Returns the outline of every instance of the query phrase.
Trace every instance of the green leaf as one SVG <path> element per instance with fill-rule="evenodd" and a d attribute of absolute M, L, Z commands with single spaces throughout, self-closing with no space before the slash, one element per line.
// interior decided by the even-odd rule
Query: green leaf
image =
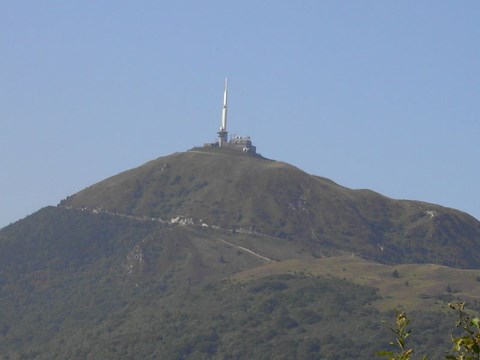
<path fill-rule="evenodd" d="M 380 351 L 376 353 L 376 356 L 389 356 L 393 355 L 393 352 L 391 351 Z"/>
<path fill-rule="evenodd" d="M 471 320 L 471 325 L 476 326 L 478 330 L 479 329 L 480 331 L 480 318 L 478 317 L 476 317 Z"/>
<path fill-rule="evenodd" d="M 413 349 L 410 349 L 404 352 L 405 357 L 406 356 L 410 356 L 413 352 Z"/>

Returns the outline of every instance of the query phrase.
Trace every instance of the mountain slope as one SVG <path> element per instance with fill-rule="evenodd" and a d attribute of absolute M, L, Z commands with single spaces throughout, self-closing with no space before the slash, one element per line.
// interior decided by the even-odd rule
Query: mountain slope
<path fill-rule="evenodd" d="M 168 225 L 154 221 L 134 219 L 117 215 L 51 207 L 42 210 L 0 231 L 0 280 L 0 350 L 4 359 L 196 359 L 200 358 L 223 359 L 298 358 L 321 359 L 370 359 L 378 349 L 387 346 L 381 321 L 386 315 L 380 313 L 375 304 L 389 301 L 365 282 L 365 278 L 382 279 L 382 289 L 398 286 L 408 275 L 407 267 L 398 266 L 401 280 L 389 275 L 391 268 L 369 264 L 356 258 L 313 259 L 295 251 L 290 242 L 279 239 L 188 226 Z M 448 330 L 455 320 L 442 312 L 414 314 L 415 326 L 420 335 L 418 352 L 425 351 L 429 341 L 435 341 L 438 358 L 442 355 L 442 348 L 448 347 Z M 277 244 L 277 261 L 270 261 L 242 249 L 262 240 L 262 256 L 273 247 L 270 242 Z M 457 282 L 470 286 L 476 272 L 456 269 L 453 274 Z M 435 337 L 431 339 L 421 330 L 435 327 Z M 435 276 L 435 270 L 426 266 L 422 272 Z M 297 258 L 293 260 L 281 260 L 289 255 Z M 353 280 L 335 278 L 332 274 L 348 278 Z M 419 298 L 428 305 L 431 299 Z M 347 269 L 340 272 L 340 263 Z M 418 284 L 412 281 L 412 287 L 417 289 Z M 446 282 L 437 287 L 446 288 Z"/>
<path fill-rule="evenodd" d="M 382 316 L 374 304 L 381 299 L 374 288 L 329 276 L 316 276 L 301 272 L 301 268 L 288 268 L 289 261 L 281 258 L 288 256 L 306 257 L 301 262 L 312 270 L 311 262 L 322 262 L 327 259 L 307 260 L 306 254 L 297 253 L 288 241 L 220 230 L 163 224 L 156 221 L 135 219 L 119 215 L 50 207 L 42 210 L 0 231 L 0 280 L 0 353 L 4 359 L 124 359 L 199 359 L 253 359 L 271 357 L 282 359 L 300 358 L 323 359 L 370 359 L 378 348 L 387 347 L 387 340 L 383 343 L 378 341 Z M 439 335 L 454 319 L 440 315 L 419 314 L 417 324 L 420 328 L 430 325 L 433 317 Z M 268 251 L 270 242 L 277 243 L 277 261 L 265 260 L 259 253 L 244 250 L 251 243 L 265 241 L 261 250 Z M 275 274 L 258 276 L 264 266 L 284 266 L 288 266 Z M 257 278 L 236 280 L 235 274 L 241 277 L 258 268 Z M 471 278 L 472 273 L 457 269 L 456 279 Z M 349 338 L 349 347 L 343 346 Z"/>
<path fill-rule="evenodd" d="M 354 253 L 365 258 L 389 263 L 412 262 L 430 262 L 453 266 L 474 268 L 480 265 L 480 222 L 467 214 L 440 206 L 416 201 L 404 201 L 394 200 L 368 190 L 352 190 L 338 185 L 327 179 L 310 175 L 288 164 L 247 155 L 226 149 L 195 149 L 163 157 L 100 182 L 62 201 L 61 207 L 107 211 L 139 217 L 158 218 L 166 220 L 179 217 L 186 218 L 194 224 L 205 224 L 227 229 L 252 231 L 295 241 L 315 256 L 322 256 L 338 250 Z"/>
<path fill-rule="evenodd" d="M 175 295 L 182 293 L 193 286 L 221 280 L 235 273 L 264 264 L 266 260 L 229 244 L 229 234 L 206 229 L 198 230 L 108 214 L 53 207 L 48 207 L 0 231 L 0 349 L 9 349 L 14 353 L 20 349 L 42 347 L 42 353 L 48 353 L 43 345 L 60 335 L 70 334 L 78 328 L 87 328 L 103 323 L 116 313 L 125 311 L 125 307 L 137 307 L 136 301 Z M 238 234 L 238 242 L 250 236 Z M 23 354 L 21 358 L 36 358 L 36 356 Z"/>

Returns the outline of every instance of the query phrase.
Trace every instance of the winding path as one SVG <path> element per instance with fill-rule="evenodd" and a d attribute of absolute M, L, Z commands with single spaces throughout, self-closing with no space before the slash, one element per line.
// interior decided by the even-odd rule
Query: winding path
<path fill-rule="evenodd" d="M 267 262 L 276 262 L 276 261 L 265 256 L 261 255 L 254 251 L 244 247 L 227 241 L 223 239 L 217 238 L 220 241 L 224 243 L 239 249 L 257 257 Z"/>

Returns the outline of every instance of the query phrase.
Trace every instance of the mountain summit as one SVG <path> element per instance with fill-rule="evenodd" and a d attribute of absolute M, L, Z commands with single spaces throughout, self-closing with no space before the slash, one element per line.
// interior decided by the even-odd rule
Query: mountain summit
<path fill-rule="evenodd" d="M 258 155 L 250 155 L 228 148 L 195 148 L 189 151 L 159 158 L 146 164 L 107 179 L 85 189 L 61 202 L 60 207 L 121 214 L 141 218 L 149 218 L 170 221 L 174 219 L 193 225 L 262 234 L 287 240 L 316 257 L 342 252 L 385 263 L 428 262 L 460 267 L 480 268 L 480 223 L 471 216 L 455 210 L 419 201 L 394 200 L 369 190 L 352 190 L 341 186 L 328 179 L 311 175 L 289 164 L 264 158 Z"/>

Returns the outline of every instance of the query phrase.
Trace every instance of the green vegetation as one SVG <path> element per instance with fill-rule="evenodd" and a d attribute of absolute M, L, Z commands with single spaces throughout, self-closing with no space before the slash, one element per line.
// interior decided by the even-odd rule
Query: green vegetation
<path fill-rule="evenodd" d="M 464 302 L 458 302 L 449 305 L 458 313 L 458 321 L 456 325 L 459 328 L 463 330 L 463 334 L 452 338 L 453 345 L 453 353 L 446 356 L 446 359 L 451 360 L 480 360 L 480 316 L 471 317 L 464 309 Z"/>
<path fill-rule="evenodd" d="M 431 204 L 413 201 L 397 201 L 368 190 L 350 190 L 327 179 L 310 175 L 288 164 L 247 155 L 227 149 L 199 149 L 160 158 L 100 182 L 62 201 L 61 206 L 77 208 L 101 209 L 141 217 L 156 217 L 166 219 L 182 216 L 226 229 L 246 229 L 295 242 L 311 254 L 318 257 L 346 252 L 353 253 L 363 258 L 388 263 L 433 263 L 466 268 L 480 268 L 480 223 L 466 214 Z"/>
<path fill-rule="evenodd" d="M 470 303 L 472 308 L 480 309 L 480 289 L 477 282 L 476 277 L 480 270 L 469 270 L 457 269 L 431 264 L 405 264 L 391 266 L 364 260 L 358 257 L 343 256 L 316 259 L 290 259 L 253 268 L 235 274 L 233 278 L 243 281 L 260 278 L 269 275 L 288 273 L 308 273 L 318 276 L 340 277 L 361 285 L 376 286 L 381 297 L 373 303 L 381 311 L 388 311 L 397 307 L 402 306 L 409 309 L 409 311 L 427 309 L 439 311 L 444 311 L 448 303 L 457 299 L 465 299 Z M 396 269 L 401 277 L 391 276 Z"/>
<path fill-rule="evenodd" d="M 58 208 L 46 208 L 22 221 L 0 231 L 1 276 L 0 309 L 0 348 L 5 359 L 40 359 L 91 358 L 194 359 L 201 358 L 224 359 L 262 358 L 361 359 L 371 358 L 378 348 L 378 337 L 382 330 L 379 319 L 383 317 L 375 305 L 381 300 L 376 289 L 331 276 L 294 272 L 259 276 L 255 278 L 231 277 L 235 274 L 246 274 L 247 269 L 267 267 L 283 263 L 268 264 L 252 255 L 216 240 L 217 236 L 246 245 L 252 240 L 248 236 L 171 226 L 119 216 Z M 415 318 L 418 324 L 441 331 L 452 321 L 440 313 L 417 313 Z M 355 268 L 354 263 L 343 262 L 344 274 Z M 394 280 L 390 270 L 385 277 Z M 429 344 L 425 338 L 419 337 L 420 341 Z M 400 267 L 402 275 L 409 272 Z M 343 346 L 348 338 L 350 347 Z M 310 260 L 321 263 L 326 259 Z"/>
<path fill-rule="evenodd" d="M 382 351 L 376 354 L 379 356 L 385 357 L 389 360 L 410 360 L 413 353 L 413 348 L 408 348 L 406 342 L 407 338 L 411 335 L 411 331 L 408 327 L 410 323 L 410 321 L 407 317 L 404 311 L 396 313 L 396 321 L 395 325 L 390 329 L 395 335 L 395 342 L 391 342 L 390 345 L 397 345 L 400 351 L 401 352 L 387 351 Z M 426 355 L 421 359 L 427 360 Z"/>
<path fill-rule="evenodd" d="M 455 326 L 464 332 L 451 335 L 453 345 L 452 354 L 446 351 L 445 360 L 476 360 L 480 359 L 480 317 L 473 317 L 466 312 L 464 308 L 465 302 L 457 302 L 449 304 L 450 308 L 456 311 L 458 315 L 458 320 Z M 377 353 L 378 356 L 387 358 L 389 360 L 413 360 L 414 349 L 406 346 L 407 339 L 411 334 L 409 327 L 410 321 L 404 311 L 399 311 L 396 315 L 396 321 L 394 325 L 390 330 L 395 334 L 395 342 L 390 342 L 390 345 L 396 345 L 400 352 L 390 351 L 381 351 Z M 431 347 L 427 349 L 429 354 L 432 354 L 435 348 Z M 427 356 L 423 356 L 421 360 L 428 360 Z"/>
<path fill-rule="evenodd" d="M 217 236 L 246 245 L 252 240 L 243 234 L 223 234 L 210 230 L 170 226 L 118 216 L 57 208 L 47 208 L 0 232 L 1 275 L 0 310 L 0 345 L 4 359 L 126 358 L 161 359 L 240 359 L 249 358 L 370 359 L 378 348 L 378 340 L 383 328 L 378 320 L 384 317 L 375 306 L 382 300 L 375 288 L 330 276 L 291 270 L 279 274 L 258 273 L 256 278 L 249 277 L 247 269 L 266 269 L 289 262 L 268 263 L 217 240 Z M 428 329 L 444 333 L 453 320 L 440 313 L 415 313 L 416 324 L 423 329 L 419 346 L 428 346 L 431 341 L 439 341 Z M 359 265 L 342 259 L 345 277 Z M 390 272 L 382 269 L 386 278 L 395 281 Z M 399 266 L 401 273 L 408 277 L 408 270 Z M 311 260 L 319 265 L 328 259 Z M 309 265 L 309 260 L 299 260 L 301 264 Z M 475 276 L 468 273 L 475 283 Z"/>
<path fill-rule="evenodd" d="M 358 319 L 359 329 L 354 330 L 359 342 L 370 342 L 360 329 L 370 329 L 369 318 L 377 313 L 368 303 L 376 297 L 375 290 L 336 280 L 292 275 L 271 277 L 247 284 L 237 284 L 226 282 L 212 283 L 202 288 L 192 288 L 182 293 L 175 301 L 180 303 L 175 307 L 167 295 L 153 301 L 139 298 L 138 302 L 146 301 L 142 306 L 127 309 L 117 317 L 116 327 L 109 329 L 104 325 L 82 331 L 90 341 L 78 344 L 75 349 L 64 348 L 54 355 L 60 358 L 70 358 L 74 352 L 95 358 L 104 347 L 110 349 L 109 356 L 120 352 L 124 357 L 153 358 L 154 353 L 161 354 L 164 359 L 229 358 L 237 359 L 273 357 L 281 359 L 304 358 L 334 359 L 337 353 L 347 359 L 354 358 L 355 349 L 343 349 L 343 332 L 333 333 L 324 325 L 338 321 L 338 330 L 352 316 Z M 141 339 L 128 337 L 132 334 L 142 334 Z"/>

